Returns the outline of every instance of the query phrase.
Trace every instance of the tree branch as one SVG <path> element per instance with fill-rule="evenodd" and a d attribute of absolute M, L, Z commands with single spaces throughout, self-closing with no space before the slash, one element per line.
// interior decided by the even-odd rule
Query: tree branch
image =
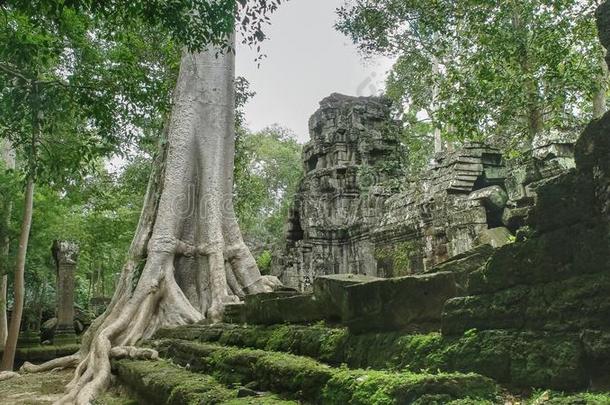
<path fill-rule="evenodd" d="M 31 84 L 31 79 L 27 78 L 27 77 L 20 73 L 14 68 L 6 64 L 2 63 L 0 63 L 0 70 L 8 74 L 21 79 Z"/>

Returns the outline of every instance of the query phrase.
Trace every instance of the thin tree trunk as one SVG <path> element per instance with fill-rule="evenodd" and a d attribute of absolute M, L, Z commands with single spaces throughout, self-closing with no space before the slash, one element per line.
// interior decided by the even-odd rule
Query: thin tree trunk
<path fill-rule="evenodd" d="M 8 279 L 8 275 L 5 275 L 0 278 L 0 347 L 4 347 L 7 338 L 8 332 L 7 306 Z"/>
<path fill-rule="evenodd" d="M 599 119 L 606 113 L 607 109 L 607 103 L 608 81 L 609 73 L 608 66 L 603 56 L 600 60 L 600 66 L 602 69 L 602 73 L 599 79 L 599 83 L 600 87 L 594 96 L 593 101 L 593 119 Z"/>
<path fill-rule="evenodd" d="M 25 289 L 24 282 L 25 263 L 31 225 L 32 221 L 33 204 L 34 180 L 30 174 L 27 181 L 24 202 L 24 210 L 16 262 L 14 284 L 14 302 L 8 334 L 0 367 L 1 370 L 9 371 L 13 369 L 16 347 L 19 334 L 23 310 Z"/>
<path fill-rule="evenodd" d="M 13 203 L 9 196 L 5 196 L 3 217 L 2 222 L 3 233 L 1 242 L 0 252 L 6 265 L 1 271 L 8 269 L 10 246 L 9 229 Z M 8 277 L 5 273 L 0 279 L 0 347 L 4 347 L 8 334 L 7 300 L 8 286 Z M 15 169 L 15 158 L 13 149 L 8 141 L 4 140 L 0 142 L 0 153 L 3 161 L 7 169 Z"/>
<path fill-rule="evenodd" d="M 511 22 L 516 35 L 518 35 L 520 40 L 519 47 L 519 61 L 521 69 L 521 74 L 524 79 L 523 88 L 526 100 L 525 108 L 527 117 L 526 116 L 529 142 L 531 144 L 535 137 L 543 131 L 544 127 L 544 121 L 539 92 L 539 86 L 533 75 L 534 75 L 529 49 L 527 47 L 527 40 L 529 33 L 526 24 L 524 24 L 521 6 L 518 2 L 513 2 L 513 13 Z"/>
<path fill-rule="evenodd" d="M 440 67 L 438 59 L 433 55 L 432 58 L 432 75 L 435 81 L 433 85 L 432 92 L 432 102 L 431 106 L 432 114 L 432 120 L 434 127 L 433 137 L 434 141 L 434 152 L 439 153 L 443 151 L 443 145 L 441 131 L 436 117 L 439 107 L 438 99 L 440 94 L 440 88 L 437 80 L 440 80 Z"/>

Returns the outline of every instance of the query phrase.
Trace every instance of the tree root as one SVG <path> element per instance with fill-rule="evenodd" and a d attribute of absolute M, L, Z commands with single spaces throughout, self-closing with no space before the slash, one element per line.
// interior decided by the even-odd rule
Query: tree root
<path fill-rule="evenodd" d="M 21 367 L 19 371 L 22 373 L 36 373 L 48 371 L 56 369 L 60 369 L 71 368 L 75 367 L 80 361 L 80 357 L 79 353 L 51 360 L 47 362 L 40 365 L 35 365 L 29 362 L 25 362 Z"/>
<path fill-rule="evenodd" d="M 157 360 L 159 357 L 158 353 L 156 350 L 148 348 L 140 348 L 132 346 L 119 346 L 111 349 L 110 354 L 111 358 L 116 359 L 123 359 L 127 358 L 137 360 Z"/>
<path fill-rule="evenodd" d="M 19 373 L 11 371 L 4 371 L 0 372 L 0 382 L 3 381 L 5 381 L 14 378 L 21 377 L 21 375 Z"/>

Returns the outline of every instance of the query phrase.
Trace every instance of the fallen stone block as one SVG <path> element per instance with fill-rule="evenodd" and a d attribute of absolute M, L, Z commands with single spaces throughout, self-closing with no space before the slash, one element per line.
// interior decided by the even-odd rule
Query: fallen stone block
<path fill-rule="evenodd" d="M 354 331 L 388 330 L 430 331 L 437 330 L 440 326 L 441 315 L 443 306 L 448 299 L 459 295 L 455 275 L 449 272 L 434 273 L 379 280 L 346 287 L 347 294 L 345 308 L 342 318 L 344 324 Z"/>

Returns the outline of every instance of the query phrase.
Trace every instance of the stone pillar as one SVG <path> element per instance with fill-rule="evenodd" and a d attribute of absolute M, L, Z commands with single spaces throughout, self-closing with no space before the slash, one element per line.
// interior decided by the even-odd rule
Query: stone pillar
<path fill-rule="evenodd" d="M 53 244 L 52 249 L 53 256 L 57 267 L 57 326 L 55 330 L 53 342 L 56 345 L 63 345 L 76 343 L 76 336 L 73 323 L 74 321 L 74 285 L 76 266 L 79 249 L 76 243 L 69 241 L 60 241 L 56 240 Z"/>

